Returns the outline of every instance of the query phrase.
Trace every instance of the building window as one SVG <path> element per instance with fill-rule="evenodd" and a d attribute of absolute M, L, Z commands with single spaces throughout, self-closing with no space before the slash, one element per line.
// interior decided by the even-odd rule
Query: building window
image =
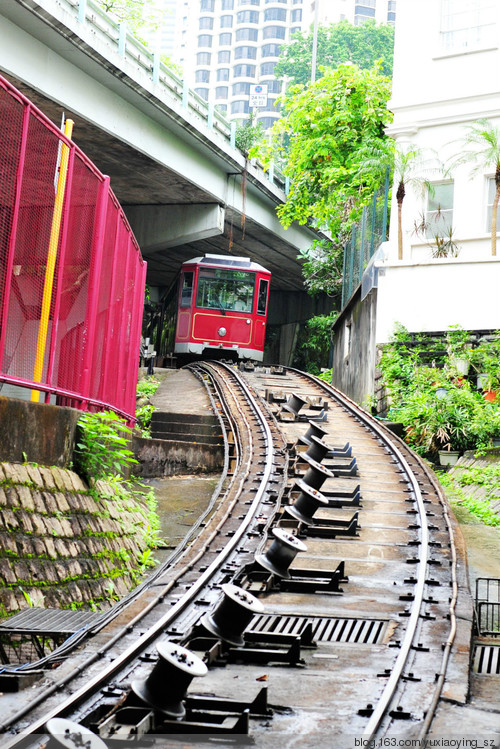
<path fill-rule="evenodd" d="M 216 0 L 201 0 L 200 6 L 200 10 L 203 11 L 208 11 L 213 12 L 214 8 L 214 1 Z"/>
<path fill-rule="evenodd" d="M 447 51 L 461 51 L 495 45 L 495 29 L 498 3 L 494 0 L 442 0 L 441 11 L 441 24 L 440 33 L 442 50 Z"/>
<path fill-rule="evenodd" d="M 221 9 L 224 10 L 232 10 L 234 7 L 234 0 L 222 0 L 222 5 Z"/>
<path fill-rule="evenodd" d="M 429 190 L 428 195 L 426 217 L 426 238 L 442 237 L 448 235 L 452 229 L 453 223 L 453 203 L 454 183 L 450 181 L 448 182 L 434 183 Z"/>
<path fill-rule="evenodd" d="M 225 99 L 225 101 L 228 97 L 228 87 L 226 86 L 220 86 L 215 88 L 215 98 L 216 100 L 221 99 Z"/>
<path fill-rule="evenodd" d="M 300 9 L 296 9 L 298 10 L 293 10 L 291 14 L 291 19 L 292 23 L 297 23 L 302 21 L 302 10 Z"/>
<path fill-rule="evenodd" d="M 245 58 L 252 59 L 256 59 L 257 55 L 257 51 L 255 47 L 245 46 L 235 47 L 235 59 L 240 59 Z"/>
<path fill-rule="evenodd" d="M 264 10 L 264 22 L 273 21 L 279 21 L 286 22 L 287 18 L 287 10 L 278 8 L 273 8 Z M 299 10 L 294 12 L 300 12 Z"/>
<path fill-rule="evenodd" d="M 195 74 L 195 82 L 198 83 L 209 83 L 210 77 L 210 72 L 207 70 L 198 70 Z"/>
<path fill-rule="evenodd" d="M 268 92 L 271 93 L 281 93 L 281 82 L 278 80 L 274 79 L 268 82 L 267 81 L 268 88 Z"/>
<path fill-rule="evenodd" d="M 231 106 L 231 114 L 249 114 L 249 100 L 240 100 L 232 103 Z"/>
<path fill-rule="evenodd" d="M 195 88 L 195 93 L 199 95 L 200 97 L 206 101 L 208 101 L 208 89 L 204 88 Z"/>
<path fill-rule="evenodd" d="M 250 82 L 239 82 L 232 85 L 232 96 L 236 95 L 241 94 L 249 95 L 250 91 Z"/>
<path fill-rule="evenodd" d="M 231 28 L 233 24 L 233 17 L 230 15 L 224 15 L 226 16 L 221 16 L 220 23 L 220 27 L 223 28 Z"/>
<path fill-rule="evenodd" d="M 274 71 L 277 63 L 275 62 L 267 62 L 260 65 L 260 72 L 261 76 L 270 76 L 274 75 Z"/>
<path fill-rule="evenodd" d="M 201 17 L 199 20 L 199 29 L 202 30 L 209 30 L 213 29 L 214 22 L 213 18 L 209 17 Z"/>
<path fill-rule="evenodd" d="M 237 23 L 240 24 L 245 23 L 249 23 L 258 24 L 259 18 L 259 11 L 247 10 L 243 11 L 237 13 Z"/>
<path fill-rule="evenodd" d="M 229 68 L 222 68 L 217 70 L 217 81 L 228 81 L 230 76 L 230 72 Z"/>
<path fill-rule="evenodd" d="M 210 65 L 211 61 L 211 53 L 205 52 L 200 52 L 202 53 L 197 53 L 196 59 L 197 65 Z"/>
<path fill-rule="evenodd" d="M 218 52 L 218 63 L 224 64 L 225 63 L 230 63 L 231 59 L 231 51 L 227 50 L 223 50 Z"/>
<path fill-rule="evenodd" d="M 239 78 L 246 77 L 253 78 L 255 77 L 256 67 L 255 65 L 249 65 L 242 64 L 234 66 L 233 71 L 233 78 Z"/>
<path fill-rule="evenodd" d="M 277 118 L 269 117 L 261 117 L 263 118 L 258 118 L 258 123 L 261 124 L 265 131 L 271 128 L 277 120 Z"/>
<path fill-rule="evenodd" d="M 236 42 L 243 41 L 257 41 L 258 37 L 258 30 L 253 28 L 243 28 L 237 30 L 235 36 Z"/>
<path fill-rule="evenodd" d="M 238 4 L 239 6 L 250 5 L 259 6 L 260 4 L 260 0 L 239 0 Z"/>
<path fill-rule="evenodd" d="M 207 34 L 203 34 L 198 36 L 198 47 L 211 47 L 212 45 L 212 36 L 211 36 Z"/>
<path fill-rule="evenodd" d="M 278 44 L 267 44 L 262 46 L 261 55 L 263 58 L 268 57 L 279 57 L 281 46 Z"/>
<path fill-rule="evenodd" d="M 232 42 L 232 34 L 227 32 L 219 34 L 219 45 L 222 46 L 230 46 Z"/>
<path fill-rule="evenodd" d="M 269 26 L 264 28 L 263 33 L 263 39 L 275 38 L 280 39 L 285 39 L 286 32 L 286 28 L 277 26 Z"/>

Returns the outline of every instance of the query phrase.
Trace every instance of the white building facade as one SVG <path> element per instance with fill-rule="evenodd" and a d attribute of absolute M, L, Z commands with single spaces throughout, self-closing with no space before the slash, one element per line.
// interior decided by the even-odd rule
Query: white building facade
<path fill-rule="evenodd" d="M 256 119 L 267 129 L 280 117 L 276 100 L 281 92 L 282 83 L 275 78 L 274 71 L 282 45 L 290 41 L 292 34 L 303 29 L 304 0 L 191 0 L 190 32 L 193 67 L 192 74 L 186 66 L 186 77 L 199 95 L 226 113 L 229 119 L 247 120 L 251 111 L 255 111 Z M 251 107 L 251 96 L 256 97 L 257 93 L 261 93 L 261 102 Z"/>
<path fill-rule="evenodd" d="M 308 0 L 307 6 L 304 10 L 307 22 L 311 23 L 316 11 L 316 4 L 318 4 L 318 21 L 323 24 L 334 23 L 345 20 L 354 25 L 358 25 L 371 18 L 378 23 L 394 23 L 396 15 L 396 0 Z"/>
<path fill-rule="evenodd" d="M 414 189 L 407 183 L 403 207 L 403 257 L 399 260 L 396 191 L 394 186 L 389 243 L 384 246 L 385 259 L 379 262 L 376 320 L 376 343 L 386 343 L 398 321 L 411 331 L 443 331 L 455 323 L 469 330 L 500 330 L 500 256 L 492 256 L 490 228 L 494 186 L 494 164 L 488 165 L 474 173 L 473 162 L 449 167 L 464 150 L 464 140 L 472 123 L 485 117 L 492 126 L 500 127 L 500 2 L 493 0 L 399 0 L 397 12 L 393 90 L 389 107 L 395 115 L 389 133 L 402 151 L 415 146 L 422 150 L 422 163 L 416 166 L 413 176 L 430 181 L 430 190 L 424 185 Z M 439 243 L 435 239 L 436 232 L 451 240 L 453 253 L 439 258 Z M 438 216 L 441 228 L 433 229 Z"/>

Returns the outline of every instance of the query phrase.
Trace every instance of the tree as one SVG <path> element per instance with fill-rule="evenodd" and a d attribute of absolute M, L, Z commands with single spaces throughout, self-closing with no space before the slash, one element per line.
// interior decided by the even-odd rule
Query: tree
<path fill-rule="evenodd" d="M 351 62 L 363 69 L 371 68 L 378 59 L 382 60 L 381 72 L 388 77 L 392 77 L 392 69 L 394 38 L 394 28 L 390 25 L 378 25 L 370 20 L 356 27 L 346 21 L 318 27 L 317 61 L 319 66 L 333 68 L 345 62 Z M 306 85 L 311 79 L 313 32 L 306 33 L 298 32 L 292 41 L 282 47 L 280 57 L 274 73 L 277 78 L 288 77 L 293 85 L 299 83 Z"/>
<path fill-rule="evenodd" d="M 278 214 L 284 226 L 288 227 L 295 220 L 302 224 L 309 222 L 326 229 L 336 236 L 349 226 L 359 216 L 359 208 L 368 201 L 380 183 L 382 161 L 386 163 L 392 150 L 392 142 L 385 136 L 384 129 L 392 117 L 386 106 L 390 91 L 390 80 L 380 74 L 379 65 L 365 71 L 353 64 L 343 64 L 336 69 L 325 71 L 323 77 L 307 88 L 299 86 L 294 88 L 288 113 L 273 125 L 271 146 L 261 145 L 257 154 L 267 160 L 282 159 L 284 173 L 291 178 L 291 188 L 285 203 L 278 207 Z M 370 170 L 365 166 L 371 158 Z M 378 162 L 372 157 L 378 155 Z"/>
<path fill-rule="evenodd" d="M 96 0 L 98 5 L 106 12 L 114 16 L 120 21 L 125 23 L 130 31 L 144 46 L 149 47 L 147 39 L 142 35 L 145 30 L 147 36 L 158 29 L 162 20 L 162 16 L 165 12 L 161 4 L 154 0 Z M 168 54 L 161 54 L 161 61 L 165 66 L 171 69 L 178 75 L 182 75 L 182 69 L 172 59 Z M 168 22 L 168 17 L 163 17 L 164 22 Z"/>
<path fill-rule="evenodd" d="M 454 161 L 455 165 L 459 163 L 474 162 L 471 174 L 481 174 L 490 169 L 494 169 L 495 194 L 492 207 L 491 234 L 491 255 L 496 257 L 497 227 L 497 211 L 500 200 L 500 129 L 491 124 L 489 120 L 482 118 L 473 123 L 467 128 L 468 132 L 462 141 L 462 146 L 466 149 L 472 146 L 472 150 L 466 150 Z"/>
<path fill-rule="evenodd" d="M 403 202 L 406 195 L 406 188 L 410 185 L 416 187 L 428 185 L 428 181 L 423 178 L 419 173 L 422 168 L 423 156 L 421 149 L 414 145 L 410 145 L 404 148 L 396 147 L 394 157 L 394 178 L 397 185 L 396 193 L 398 228 L 398 259 L 403 259 L 403 245 L 402 218 Z"/>
<path fill-rule="evenodd" d="M 390 93 L 390 80 L 381 74 L 379 63 L 367 71 L 346 62 L 335 70 L 325 70 L 321 78 L 306 88 L 297 85 L 292 91 L 286 115 L 273 126 L 271 143 L 252 150 L 250 155 L 258 155 L 264 160 L 281 160 L 284 173 L 291 178 L 291 187 L 286 202 L 277 208 L 278 216 L 286 228 L 295 220 L 302 224 L 309 223 L 331 233 L 332 243 L 315 243 L 302 258 L 305 262 L 306 285 L 312 293 L 323 290 L 333 294 L 339 285 L 339 276 L 333 277 L 331 267 L 341 272 L 343 248 L 355 221 L 359 218 L 363 205 L 367 204 L 385 177 L 385 167 L 392 153 L 393 142 L 385 136 L 384 130 L 392 118 L 386 106 Z"/>

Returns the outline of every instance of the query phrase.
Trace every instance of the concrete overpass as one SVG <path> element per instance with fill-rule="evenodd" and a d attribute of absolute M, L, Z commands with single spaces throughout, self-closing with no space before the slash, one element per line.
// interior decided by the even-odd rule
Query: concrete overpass
<path fill-rule="evenodd" d="M 294 323 L 328 307 L 324 300 L 313 301 L 303 290 L 298 251 L 308 247 L 318 234 L 303 225 L 284 230 L 276 216 L 275 207 L 285 199 L 285 179 L 248 162 L 234 144 L 234 128 L 168 70 L 120 25 L 114 22 L 89 0 L 6 0 L 0 4 L 0 71 L 58 125 L 63 114 L 75 120 L 74 140 L 104 173 L 109 174 L 114 192 L 124 209 L 148 263 L 148 283 L 153 287 L 169 287 L 183 261 L 206 252 L 250 256 L 273 272 L 274 322 Z"/>

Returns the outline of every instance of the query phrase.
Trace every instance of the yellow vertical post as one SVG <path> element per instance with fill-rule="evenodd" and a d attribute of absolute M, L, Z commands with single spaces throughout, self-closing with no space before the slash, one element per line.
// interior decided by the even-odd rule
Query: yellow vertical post
<path fill-rule="evenodd" d="M 52 220 L 42 300 L 41 319 L 38 334 L 33 382 L 41 382 L 45 352 L 51 303 L 57 253 L 60 231 L 69 157 L 69 147 L 62 142 L 59 172 Z M 71 140 L 74 122 L 68 119 L 65 123 L 64 133 L 67 138 Z M 32 390 L 31 401 L 38 402 L 40 394 L 38 390 Z"/>

